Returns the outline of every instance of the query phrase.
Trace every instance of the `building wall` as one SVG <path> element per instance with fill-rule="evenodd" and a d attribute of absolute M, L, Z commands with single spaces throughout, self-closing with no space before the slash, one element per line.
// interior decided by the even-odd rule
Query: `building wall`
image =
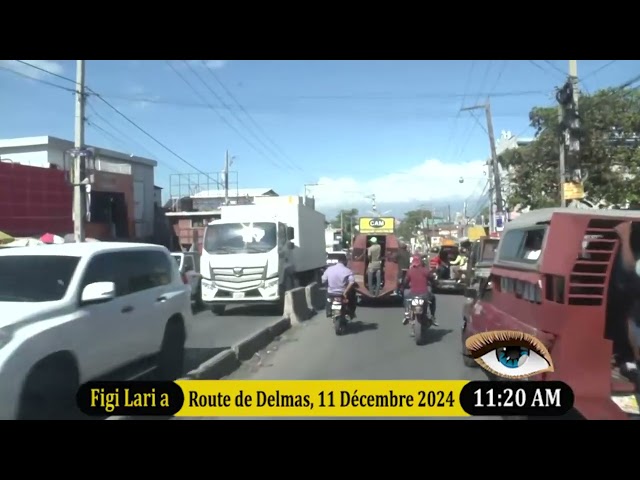
<path fill-rule="evenodd" d="M 35 151 L 26 147 L 17 148 L 13 151 L 9 153 L 3 153 L 0 157 L 3 161 L 10 160 L 15 163 L 29 166 L 48 167 L 48 154 L 46 146 L 43 146 Z"/>
<path fill-rule="evenodd" d="M 113 190 L 124 192 L 128 203 L 132 199 L 135 204 L 127 206 L 134 209 L 137 203 L 141 213 L 137 219 L 134 218 L 135 226 L 131 229 L 131 233 L 139 237 L 149 236 L 153 234 L 154 216 L 155 212 L 154 205 L 154 167 L 150 166 L 130 163 L 107 156 L 97 148 L 94 166 L 97 171 L 123 175 L 132 176 L 134 182 L 142 182 L 143 188 L 134 189 L 134 194 L 130 197 L 128 187 L 123 190 Z M 71 159 L 65 148 L 54 144 L 37 145 L 5 148 L 0 158 L 8 159 L 18 164 L 48 168 L 52 164 L 61 170 L 67 170 L 70 164 Z M 98 191 L 106 191 L 104 185 L 100 187 L 94 186 Z M 121 186 L 121 180 L 116 183 Z"/>

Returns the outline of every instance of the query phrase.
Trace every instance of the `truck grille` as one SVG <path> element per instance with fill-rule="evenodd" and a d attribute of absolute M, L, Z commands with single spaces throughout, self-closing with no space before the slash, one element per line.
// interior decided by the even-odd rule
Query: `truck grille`
<path fill-rule="evenodd" d="M 211 268 L 211 277 L 217 287 L 224 290 L 241 291 L 254 289 L 260 286 L 264 277 L 264 267 L 246 267 L 241 269 L 227 268 Z"/>

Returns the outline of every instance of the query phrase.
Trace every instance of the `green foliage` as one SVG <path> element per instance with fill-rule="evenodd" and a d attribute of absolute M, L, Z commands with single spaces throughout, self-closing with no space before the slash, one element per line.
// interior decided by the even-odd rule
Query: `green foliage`
<path fill-rule="evenodd" d="M 429 210 L 421 209 L 417 209 L 406 212 L 402 221 L 397 230 L 396 234 L 408 241 L 414 234 L 418 230 L 424 225 L 426 227 L 426 219 L 432 219 L 432 214 Z"/>
<path fill-rule="evenodd" d="M 640 200 L 640 99 L 640 94 L 634 90 L 608 89 L 580 97 L 579 110 L 581 124 L 579 157 L 574 158 L 567 153 L 567 166 L 575 164 L 588 173 L 584 183 L 587 199 L 595 203 L 602 201 L 612 205 L 617 205 Z M 531 125 L 537 130 L 535 140 L 527 146 L 504 152 L 499 159 L 502 167 L 509 168 L 511 190 L 506 200 L 509 207 L 513 208 L 517 205 L 539 208 L 559 205 L 559 149 L 561 139 L 557 107 L 535 107 L 530 114 Z"/>
<path fill-rule="evenodd" d="M 336 215 L 335 219 L 330 222 L 333 228 L 343 228 L 343 248 L 350 246 L 350 241 L 357 232 L 354 227 L 358 226 L 359 213 L 358 209 L 348 209 L 346 210 L 342 210 Z"/>

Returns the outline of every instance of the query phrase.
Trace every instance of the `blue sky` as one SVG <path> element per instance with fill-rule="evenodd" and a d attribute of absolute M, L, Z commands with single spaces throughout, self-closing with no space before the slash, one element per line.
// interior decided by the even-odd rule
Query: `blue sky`
<path fill-rule="evenodd" d="M 532 106 L 554 104 L 553 89 L 564 81 L 568 60 L 364 61 L 141 61 L 91 61 L 87 61 L 87 84 L 147 132 L 205 173 L 221 171 L 226 148 L 236 157 L 232 169 L 238 172 L 240 188 L 271 187 L 281 194 L 302 194 L 305 184 L 322 184 L 311 188 L 319 203 L 331 206 L 360 202 L 364 195 L 375 193 L 381 205 L 406 201 L 429 202 L 436 198 L 477 196 L 486 182 L 482 165 L 489 151 L 483 112 L 458 114 L 460 107 L 482 102 L 490 93 L 497 137 L 504 130 L 529 137 L 528 112 Z M 72 139 L 74 124 L 74 100 L 71 92 L 45 83 L 73 88 L 72 83 L 13 61 L 0 61 L 0 130 L 2 138 L 49 135 Z M 196 171 L 158 145 L 94 97 L 88 110 L 87 143 L 159 160 L 155 183 L 168 189 L 170 174 Z M 578 66 L 583 88 L 588 91 L 624 83 L 640 73 L 640 61 L 580 60 Z M 27 61 L 64 77 L 75 78 L 75 61 L 31 60 Z M 180 78 L 179 73 L 198 89 L 198 95 Z"/>

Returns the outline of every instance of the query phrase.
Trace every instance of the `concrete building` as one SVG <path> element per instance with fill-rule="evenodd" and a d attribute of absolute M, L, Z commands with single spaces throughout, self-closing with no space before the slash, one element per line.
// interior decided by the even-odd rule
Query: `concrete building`
<path fill-rule="evenodd" d="M 157 161 L 99 147 L 86 146 L 94 150 L 94 159 L 88 170 L 97 173 L 93 187 L 96 192 L 112 192 L 123 194 L 132 220 L 133 231 L 128 235 L 141 238 L 153 235 L 154 217 L 154 206 L 157 196 L 154 184 L 154 171 Z M 52 136 L 38 136 L 7 139 L 0 139 L 0 161 L 17 164 L 68 171 L 72 161 L 70 152 L 74 147 L 73 142 Z M 132 187 L 122 185 L 131 183 Z"/>

